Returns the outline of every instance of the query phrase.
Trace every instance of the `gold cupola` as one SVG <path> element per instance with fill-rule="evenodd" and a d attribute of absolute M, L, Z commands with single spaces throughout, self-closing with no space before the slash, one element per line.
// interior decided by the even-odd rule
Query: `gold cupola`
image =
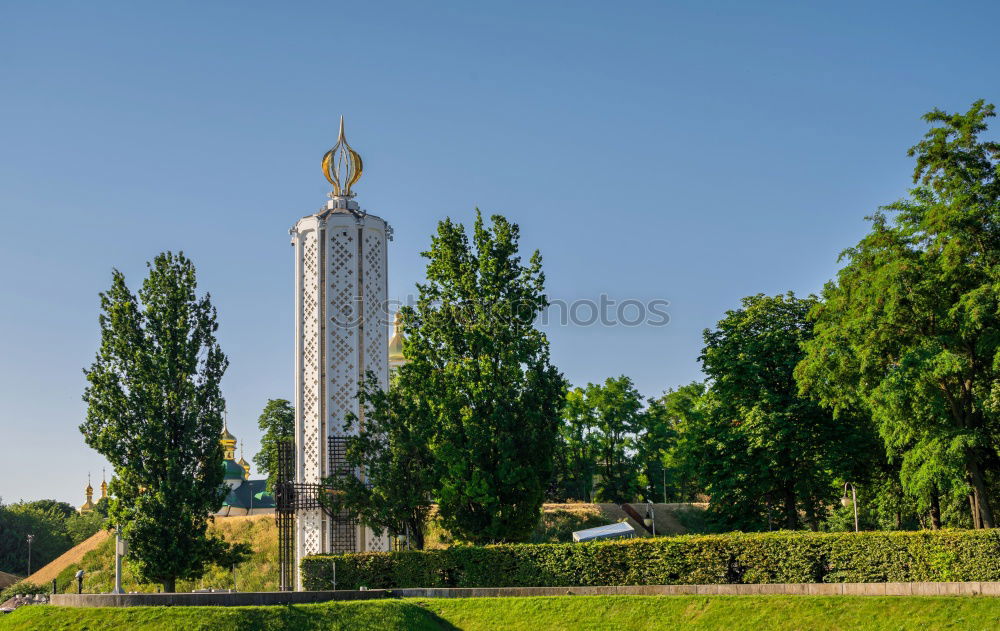
<path fill-rule="evenodd" d="M 108 497 L 107 493 L 108 489 L 108 485 L 106 479 L 106 470 L 102 470 L 102 481 L 100 489 L 101 489 L 101 495 L 100 499 L 105 499 Z"/>
<path fill-rule="evenodd" d="M 88 483 L 85 492 L 86 501 L 79 509 L 80 513 L 87 513 L 92 512 L 95 508 L 93 501 L 93 488 L 90 479 L 90 475 L 88 472 Z"/>
<path fill-rule="evenodd" d="M 249 479 L 250 469 L 250 464 L 245 460 L 244 455 L 244 450 L 243 443 L 244 442 L 240 441 L 240 450 L 241 456 L 237 463 L 243 468 L 244 472 L 244 479 L 247 480 Z"/>
<path fill-rule="evenodd" d="M 393 333 L 388 344 L 388 364 L 391 373 L 407 362 L 403 353 L 403 346 L 404 338 L 402 326 L 402 319 L 401 312 L 397 311 L 394 318 L 393 327 Z"/>
<path fill-rule="evenodd" d="M 228 429 L 228 417 L 226 416 L 224 420 L 224 427 L 220 439 L 224 454 L 223 457 L 224 460 L 235 460 L 235 450 L 237 441 L 234 435 L 231 434 Z"/>

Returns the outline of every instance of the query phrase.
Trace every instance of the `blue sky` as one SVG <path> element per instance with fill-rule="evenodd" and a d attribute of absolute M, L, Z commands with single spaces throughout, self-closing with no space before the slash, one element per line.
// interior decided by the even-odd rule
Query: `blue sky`
<path fill-rule="evenodd" d="M 84 414 L 82 368 L 90 364 L 97 345 L 97 297 L 117 266 L 137 288 L 146 262 L 163 249 L 182 250 L 192 258 L 219 311 L 221 342 L 232 363 L 223 383 L 233 430 L 252 455 L 259 445 L 255 418 L 269 397 L 290 397 L 292 388 L 292 259 L 286 231 L 298 217 L 317 210 L 329 189 L 318 167 L 344 113 L 350 141 L 366 160 L 357 200 L 396 229 L 390 249 L 390 295 L 403 299 L 423 275 L 422 251 L 444 215 L 468 223 L 475 207 L 504 214 L 521 225 L 524 249 L 541 249 L 552 299 L 670 300 L 669 326 L 548 326 L 554 361 L 575 385 L 626 373 L 647 396 L 698 378 L 701 333 L 748 293 L 815 292 L 837 271 L 836 255 L 864 234 L 866 214 L 906 193 L 912 166 L 904 151 L 925 131 L 919 115 L 935 106 L 957 111 L 979 97 L 996 102 L 1000 56 L 995 37 L 1000 5 L 988 2 L 812 3 L 795 2 L 213 3 L 45 2 L 0 5 L 0 277 L 4 297 L 0 317 L 0 495 L 6 502 L 47 496 L 80 504 L 88 470 L 99 480 L 103 459 L 85 445 L 77 428 Z"/>

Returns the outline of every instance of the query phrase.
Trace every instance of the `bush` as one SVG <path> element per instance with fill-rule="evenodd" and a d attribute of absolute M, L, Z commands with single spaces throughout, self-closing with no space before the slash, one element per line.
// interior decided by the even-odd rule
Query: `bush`
<path fill-rule="evenodd" d="M 637 539 L 578 544 L 507 544 L 478 547 L 453 547 L 448 549 L 306 557 L 301 564 L 305 589 L 332 589 L 332 562 L 336 562 L 337 588 L 467 587 L 765 583 L 962 581 L 1000 581 L 1000 530 L 946 531 L 827 533 L 782 532 L 753 534 L 691 535 L 653 539 Z"/>
<path fill-rule="evenodd" d="M 0 592 L 0 604 L 17 595 L 49 594 L 52 589 L 48 586 L 40 586 L 25 580 L 23 580 L 9 586 Z"/>

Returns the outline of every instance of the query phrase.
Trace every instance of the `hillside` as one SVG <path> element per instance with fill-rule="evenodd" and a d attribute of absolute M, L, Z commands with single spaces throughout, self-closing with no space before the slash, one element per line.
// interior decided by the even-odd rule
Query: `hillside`
<path fill-rule="evenodd" d="M 9 586 L 22 580 L 22 578 L 18 576 L 8 573 L 0 571 L 0 590 L 2 590 Z"/>
<path fill-rule="evenodd" d="M 27 581 L 37 585 L 46 585 L 56 578 L 63 569 L 70 565 L 79 563 L 86 554 L 97 547 L 101 543 L 110 537 L 109 531 L 100 530 L 90 537 L 61 555 L 29 576 Z"/>

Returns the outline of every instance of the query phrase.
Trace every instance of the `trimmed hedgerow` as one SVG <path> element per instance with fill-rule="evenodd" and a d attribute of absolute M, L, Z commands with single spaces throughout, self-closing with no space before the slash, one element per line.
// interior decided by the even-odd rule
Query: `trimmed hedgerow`
<path fill-rule="evenodd" d="M 449 549 L 307 557 L 300 563 L 305 589 L 332 589 L 333 561 L 336 565 L 337 588 L 468 587 L 573 586 L 671 584 L 963 581 L 1000 581 L 1000 530 L 946 531 L 827 533 L 782 532 L 751 534 L 696 535 L 574 544 L 507 544 L 478 547 L 457 546 Z"/>

